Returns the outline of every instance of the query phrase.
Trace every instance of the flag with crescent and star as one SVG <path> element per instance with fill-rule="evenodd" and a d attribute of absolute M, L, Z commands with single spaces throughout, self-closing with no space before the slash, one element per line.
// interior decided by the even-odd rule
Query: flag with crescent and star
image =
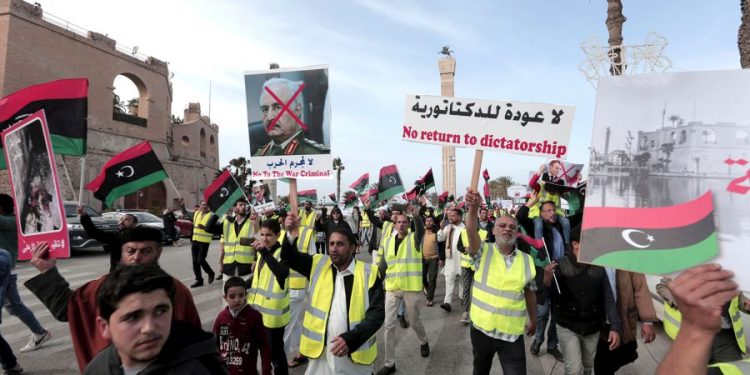
<path fill-rule="evenodd" d="M 29 86 L 0 99 L 0 130 L 5 129 L 39 110 L 44 109 L 54 154 L 81 156 L 86 154 L 87 128 L 87 109 L 88 81 L 85 77 L 75 79 L 65 79 Z M 5 159 L 0 156 L 0 169 L 6 169 Z"/>
<path fill-rule="evenodd" d="M 587 207 L 584 211 L 579 259 L 583 262 L 648 274 L 661 274 L 674 272 L 689 268 L 707 261 L 718 255 L 718 245 L 717 232 L 714 221 L 714 209 L 711 190 L 696 199 L 673 206 L 647 208 Z"/>
<path fill-rule="evenodd" d="M 397 195 L 405 192 L 405 190 L 398 172 L 396 165 L 390 165 L 381 168 L 379 178 L 379 183 L 378 200 L 385 201 Z"/>
<path fill-rule="evenodd" d="M 169 177 L 148 141 L 145 141 L 137 145 L 127 149 L 116 155 L 104 165 L 100 174 L 84 187 L 93 192 L 95 197 L 103 202 L 106 207 L 111 207 L 112 203 L 119 198 L 154 184 Z"/>
<path fill-rule="evenodd" d="M 224 215 L 228 209 L 232 207 L 239 198 L 243 197 L 243 192 L 235 178 L 233 178 L 229 169 L 225 169 L 206 189 L 204 192 L 204 198 L 212 212 L 219 216 Z"/>
<path fill-rule="evenodd" d="M 352 191 L 347 191 L 344 195 L 343 199 L 344 207 L 347 208 L 351 208 L 355 206 L 358 200 L 358 197 L 356 192 Z"/>

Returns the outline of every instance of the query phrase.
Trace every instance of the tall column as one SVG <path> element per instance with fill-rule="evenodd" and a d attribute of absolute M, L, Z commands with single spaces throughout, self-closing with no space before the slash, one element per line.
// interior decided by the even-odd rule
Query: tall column
<path fill-rule="evenodd" d="M 455 167 L 456 163 L 455 156 L 455 147 L 451 146 L 442 146 L 442 153 L 443 187 L 443 191 L 448 191 L 450 195 L 456 196 L 456 172 Z M 441 96 L 451 97 L 454 96 L 454 81 L 456 62 L 452 56 L 446 56 L 438 59 L 438 64 L 440 73 L 441 85 Z"/>

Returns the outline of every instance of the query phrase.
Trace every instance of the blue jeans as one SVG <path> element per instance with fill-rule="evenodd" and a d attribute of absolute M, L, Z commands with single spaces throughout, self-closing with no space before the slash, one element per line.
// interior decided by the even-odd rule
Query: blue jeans
<path fill-rule="evenodd" d="M 5 298 L 4 307 L 11 315 L 15 316 L 20 320 L 36 335 L 41 335 L 46 332 L 31 310 L 22 302 L 17 286 L 17 274 L 11 274 L 5 290 Z"/>
<path fill-rule="evenodd" d="M 544 341 L 544 331 L 549 319 L 550 323 L 547 329 L 547 335 L 548 341 L 547 346 L 548 350 L 558 346 L 558 341 L 556 327 L 556 323 L 550 311 L 550 303 L 549 299 L 545 299 L 544 304 L 537 303 L 536 308 L 537 323 L 534 341 L 538 342 L 540 346 Z"/>
<path fill-rule="evenodd" d="M 0 248 L 0 301 L 4 301 L 7 287 L 10 281 L 10 269 L 11 255 L 5 250 Z M 11 348 L 5 339 L 0 334 L 0 363 L 3 369 L 7 369 L 15 367 L 17 364 L 17 360 Z"/>

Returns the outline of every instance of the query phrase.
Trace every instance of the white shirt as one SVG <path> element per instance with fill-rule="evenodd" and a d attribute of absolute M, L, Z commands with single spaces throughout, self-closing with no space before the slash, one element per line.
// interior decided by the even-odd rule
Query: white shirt
<path fill-rule="evenodd" d="M 457 225 L 450 224 L 438 231 L 438 241 L 445 241 L 445 256 L 446 258 L 444 267 L 442 272 L 447 276 L 457 275 L 461 273 L 460 260 L 460 254 L 457 249 L 461 236 L 461 232 L 465 227 L 463 221 Z M 451 240 L 448 244 L 448 239 L 451 229 L 453 229 L 453 233 L 451 235 Z"/>
<path fill-rule="evenodd" d="M 348 312 L 346 302 L 346 293 L 344 281 L 344 277 L 348 275 L 353 275 L 356 260 L 353 260 L 345 270 L 337 272 L 334 285 L 334 293 L 329 314 L 326 335 L 327 342 L 324 347 L 322 355 L 316 359 L 310 359 L 305 375 L 370 375 L 373 371 L 373 366 L 358 365 L 352 362 L 349 356 L 338 357 L 332 354 L 328 345 L 336 337 L 348 331 Z"/>

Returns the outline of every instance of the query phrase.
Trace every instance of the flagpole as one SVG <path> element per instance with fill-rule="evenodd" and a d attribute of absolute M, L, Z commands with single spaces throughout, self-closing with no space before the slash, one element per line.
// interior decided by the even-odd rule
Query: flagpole
<path fill-rule="evenodd" d="M 290 179 L 289 180 L 289 186 L 290 192 L 289 196 L 290 204 L 290 211 L 296 215 L 298 214 L 297 182 L 296 178 L 292 178 Z"/>
<path fill-rule="evenodd" d="M 232 170 L 228 170 L 230 176 L 234 181 L 240 188 L 241 192 L 242 192 L 243 196 L 248 203 L 248 206 L 251 202 L 248 196 L 246 194 L 244 186 L 240 185 L 231 171 Z"/>
<path fill-rule="evenodd" d="M 76 192 L 74 186 L 72 185 L 72 181 L 69 174 L 67 166 L 65 162 L 65 159 L 63 155 L 61 155 L 63 170 L 67 181 L 70 186 L 71 191 L 74 196 L 74 200 L 77 201 L 79 200 L 77 196 L 76 197 Z M 80 206 L 80 201 L 79 204 Z"/>
<path fill-rule="evenodd" d="M 471 180 L 471 185 L 470 183 L 469 189 L 474 192 L 478 192 L 478 185 L 479 177 L 481 172 L 481 168 L 483 156 L 483 150 L 477 149 L 475 152 L 474 162 Z M 456 191 L 455 194 L 459 194 Z"/>
<path fill-rule="evenodd" d="M 542 236 L 543 246 L 544 244 L 544 249 L 548 259 L 550 259 L 551 262 L 552 260 L 552 259 L 547 248 L 546 242 Z M 552 275 L 555 282 L 556 287 L 559 295 L 561 293 L 559 285 L 559 284 L 553 269 L 553 273 Z"/>
<path fill-rule="evenodd" d="M 180 193 L 176 187 L 170 176 L 167 180 L 172 188 L 176 193 L 178 198 L 181 199 L 182 199 L 182 197 Z"/>
<path fill-rule="evenodd" d="M 83 205 L 82 204 L 84 186 L 85 176 L 85 160 L 86 162 L 85 156 L 82 156 L 80 160 L 80 177 L 79 194 L 78 196 L 79 206 Z M 67 172 L 67 167 L 66 169 L 66 174 Z"/>

